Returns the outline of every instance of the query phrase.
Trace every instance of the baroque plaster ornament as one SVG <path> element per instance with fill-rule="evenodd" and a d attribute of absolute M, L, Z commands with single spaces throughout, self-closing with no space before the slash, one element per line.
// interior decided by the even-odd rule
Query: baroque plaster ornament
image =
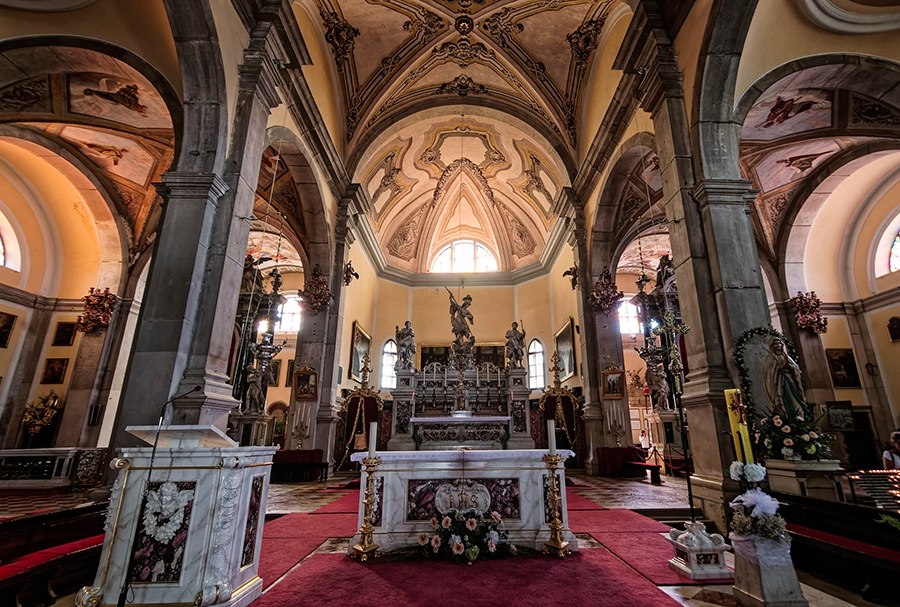
<path fill-rule="evenodd" d="M 81 298 L 84 305 L 84 310 L 82 315 L 78 316 L 76 327 L 77 330 L 87 333 L 99 328 L 103 328 L 108 327 L 111 321 L 112 307 L 118 298 L 106 288 L 102 293 L 98 288 L 91 287 L 88 295 Z"/>
<path fill-rule="evenodd" d="M 33 107 L 42 105 L 41 102 L 47 97 L 47 82 L 44 78 L 30 82 L 18 84 L 3 90 L 0 94 L 0 111 L 9 112 L 20 112 Z"/>
<path fill-rule="evenodd" d="M 624 297 L 624 293 L 618 290 L 613 280 L 608 266 L 605 266 L 599 278 L 595 284 L 589 296 L 589 302 L 592 307 L 603 311 L 608 316 L 612 316 L 618 309 L 620 300 Z"/>
<path fill-rule="evenodd" d="M 326 30 L 325 39 L 331 46 L 332 52 L 335 57 L 338 71 L 343 71 L 344 67 L 343 62 L 348 59 L 353 46 L 354 38 L 360 35 L 360 31 L 351 25 L 334 11 L 328 12 L 321 8 L 320 13 L 324 26 Z"/>
<path fill-rule="evenodd" d="M 444 191 L 452 176 L 457 172 L 461 170 L 466 170 L 475 178 L 482 192 L 492 205 L 495 204 L 493 191 L 479 166 L 466 157 L 462 157 L 455 160 L 445 168 L 434 191 L 432 202 L 432 207 L 436 206 L 443 195 Z"/>
<path fill-rule="evenodd" d="M 451 94 L 455 93 L 460 96 L 464 97 L 470 94 L 475 95 L 490 95 L 488 90 L 484 85 L 477 83 L 474 79 L 462 73 L 451 81 L 441 84 L 437 89 L 434 94 Z"/>
<path fill-rule="evenodd" d="M 305 284 L 306 288 L 297 290 L 302 301 L 302 305 L 305 310 L 313 315 L 317 315 L 323 308 L 332 306 L 333 301 L 332 294 L 318 264 L 316 264 L 313 269 L 310 276 L 306 280 Z"/>
<path fill-rule="evenodd" d="M 572 54 L 576 62 L 584 64 L 588 63 L 591 55 L 597 46 L 599 36 L 605 23 L 605 17 L 588 21 L 584 23 L 574 32 L 567 34 L 566 39 L 570 43 Z"/>
<path fill-rule="evenodd" d="M 821 300 L 816 296 L 815 291 L 804 293 L 798 291 L 797 295 L 790 300 L 795 310 L 795 319 L 796 323 L 799 328 L 808 328 L 812 329 L 817 333 L 823 333 L 827 332 L 827 319 L 821 313 Z"/>
<path fill-rule="evenodd" d="M 191 488 L 180 490 L 174 482 L 165 482 L 156 491 L 148 491 L 143 519 L 144 529 L 148 536 L 163 544 L 169 544 L 184 521 L 185 507 L 193 500 L 194 492 Z"/>

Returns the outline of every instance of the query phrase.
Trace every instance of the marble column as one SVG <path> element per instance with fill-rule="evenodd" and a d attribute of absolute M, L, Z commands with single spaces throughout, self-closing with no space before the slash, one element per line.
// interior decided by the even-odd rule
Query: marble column
<path fill-rule="evenodd" d="M 171 424 L 210 424 L 225 430 L 229 411 L 236 406 L 226 372 L 249 226 L 245 218 L 251 215 L 262 152 L 268 110 L 279 102 L 273 85 L 273 67 L 265 52 L 265 27 L 255 31 L 239 69 L 239 82 L 226 168 L 222 176 L 206 173 L 168 172 L 158 188 L 165 202 L 133 353 L 112 441 L 113 446 L 133 445 L 135 440 L 125 432 L 125 426 L 155 424 L 164 403 L 174 395 L 190 393 L 174 400 Z"/>

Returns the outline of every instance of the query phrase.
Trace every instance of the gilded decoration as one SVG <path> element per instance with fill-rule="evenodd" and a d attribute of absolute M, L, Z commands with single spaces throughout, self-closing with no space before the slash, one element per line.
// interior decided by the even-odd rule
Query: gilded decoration
<path fill-rule="evenodd" d="M 108 327 L 111 321 L 112 308 L 118 298 L 106 288 L 102 293 L 98 288 L 91 287 L 88 294 L 82 298 L 83 306 L 83 313 L 78 318 L 76 327 L 78 331 L 88 333 L 98 329 Z"/>
<path fill-rule="evenodd" d="M 21 422 L 27 433 L 32 437 L 51 424 L 53 419 L 62 408 L 58 395 L 51 389 L 46 396 L 36 398 L 35 402 L 26 406 Z"/>
<path fill-rule="evenodd" d="M 316 264 L 311 273 L 306 279 L 305 284 L 306 289 L 299 289 L 298 294 L 302 301 L 302 305 L 304 309 L 313 315 L 317 315 L 324 307 L 330 307 L 333 302 L 332 294 L 328 286 L 327 280 L 323 275 L 318 264 Z"/>

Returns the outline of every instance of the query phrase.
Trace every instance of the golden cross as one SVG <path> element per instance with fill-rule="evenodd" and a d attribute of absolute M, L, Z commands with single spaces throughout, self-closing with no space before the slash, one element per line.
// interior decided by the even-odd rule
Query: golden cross
<path fill-rule="evenodd" d="M 690 327 L 683 323 L 675 324 L 675 314 L 671 312 L 666 312 L 663 317 L 664 322 L 661 326 L 653 329 L 653 333 L 658 336 L 665 335 L 668 342 L 669 369 L 672 374 L 675 383 L 673 392 L 676 396 L 680 396 L 683 392 L 682 376 L 683 366 L 681 363 L 681 357 L 677 339 L 679 334 L 685 334 L 690 331 Z"/>

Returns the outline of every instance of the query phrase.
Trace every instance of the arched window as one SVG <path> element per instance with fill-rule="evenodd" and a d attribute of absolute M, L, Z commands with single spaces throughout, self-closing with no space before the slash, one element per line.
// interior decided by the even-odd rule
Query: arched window
<path fill-rule="evenodd" d="M 394 340 L 390 339 L 385 344 L 382 351 L 381 372 L 381 376 L 380 387 L 384 389 L 392 389 L 396 387 L 396 372 L 395 368 L 398 358 L 398 353 L 397 346 Z"/>
<path fill-rule="evenodd" d="M 439 252 L 432 263 L 431 272 L 452 272 L 456 273 L 469 272 L 488 272 L 497 271 L 498 267 L 494 256 L 486 246 L 471 240 L 461 240 L 451 243 Z"/>
<path fill-rule="evenodd" d="M 280 320 L 274 327 L 274 333 L 283 333 L 296 334 L 299 332 L 301 323 L 301 315 L 300 298 L 296 296 L 286 298 L 286 302 L 280 306 Z M 269 329 L 267 320 L 260 320 L 258 327 L 259 333 L 265 333 Z"/>
<path fill-rule="evenodd" d="M 620 334 L 638 334 L 643 332 L 643 327 L 639 320 L 637 307 L 625 299 L 619 304 L 618 311 Z"/>
<path fill-rule="evenodd" d="M 891 272 L 900 271 L 900 232 L 895 237 L 891 246 L 889 261 L 889 271 Z"/>
<path fill-rule="evenodd" d="M 533 390 L 543 389 L 546 385 L 545 372 L 545 362 L 544 349 L 541 343 L 536 339 L 532 339 L 528 347 L 528 386 Z"/>

